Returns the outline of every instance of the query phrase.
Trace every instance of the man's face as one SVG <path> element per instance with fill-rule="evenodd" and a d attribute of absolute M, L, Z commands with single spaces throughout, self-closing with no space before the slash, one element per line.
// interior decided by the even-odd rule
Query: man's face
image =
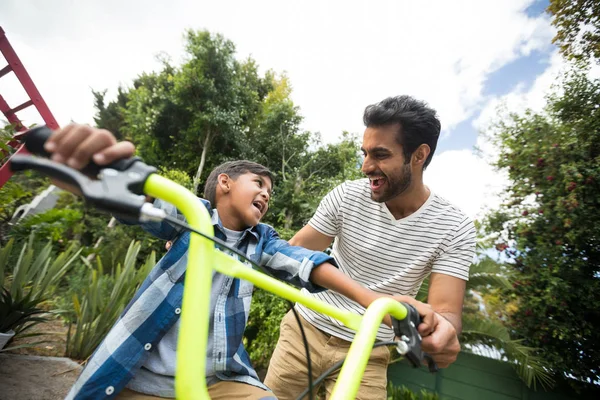
<path fill-rule="evenodd" d="M 232 180 L 230 185 L 231 205 L 230 213 L 237 220 L 239 230 L 252 226 L 256 226 L 268 210 L 272 187 L 272 181 L 267 177 L 251 173 L 245 173 Z"/>
<path fill-rule="evenodd" d="M 370 179 L 371 195 L 372 199 L 377 202 L 386 202 L 396 197 L 401 194 L 410 186 L 412 178 L 411 163 L 406 164 L 402 146 L 396 142 L 396 136 L 400 127 L 396 124 L 378 127 L 367 127 L 364 133 L 362 149 L 365 158 L 362 167 L 362 172 Z"/>

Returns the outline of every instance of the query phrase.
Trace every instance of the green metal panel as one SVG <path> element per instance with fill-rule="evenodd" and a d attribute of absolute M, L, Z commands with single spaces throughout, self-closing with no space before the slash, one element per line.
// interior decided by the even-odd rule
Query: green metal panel
<path fill-rule="evenodd" d="M 448 380 L 459 382 L 478 388 L 508 396 L 512 398 L 520 399 L 522 392 L 522 382 L 511 368 L 509 370 L 510 375 L 501 369 L 485 369 L 475 368 L 467 363 L 463 362 L 459 364 L 455 364 L 442 371 L 444 384 Z"/>
<path fill-rule="evenodd" d="M 438 394 L 441 400 L 567 400 L 596 399 L 600 398 L 600 387 L 591 387 L 589 392 L 578 394 L 568 388 L 560 387 L 548 392 L 542 390 L 536 391 L 530 389 L 520 380 L 511 364 L 467 353 L 460 353 L 457 361 L 448 368 L 440 370 L 437 374 L 431 374 L 423 367 L 416 370 L 405 362 L 397 362 L 388 367 L 388 379 L 396 386 L 405 386 L 417 393 L 424 389 Z"/>

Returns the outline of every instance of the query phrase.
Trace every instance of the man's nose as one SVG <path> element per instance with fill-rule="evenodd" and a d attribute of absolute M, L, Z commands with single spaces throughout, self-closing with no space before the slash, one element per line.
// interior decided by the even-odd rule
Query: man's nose
<path fill-rule="evenodd" d="M 373 172 L 374 171 L 374 167 L 372 162 L 370 161 L 368 157 L 365 156 L 361 167 L 361 171 L 366 175 Z"/>

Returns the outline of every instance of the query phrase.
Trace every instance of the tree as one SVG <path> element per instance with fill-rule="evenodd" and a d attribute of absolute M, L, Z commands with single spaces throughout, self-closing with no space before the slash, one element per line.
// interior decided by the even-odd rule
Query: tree
<path fill-rule="evenodd" d="M 559 45 L 562 53 L 567 57 L 580 60 L 585 59 L 595 59 L 597 63 L 600 63 L 600 3 L 596 0 L 550 0 L 550 4 L 547 10 L 554 16 L 552 23 L 558 30 L 552 42 Z"/>
<path fill-rule="evenodd" d="M 260 77 L 255 61 L 249 58 L 240 63 L 235 57 L 235 45 L 221 35 L 189 30 L 186 34 L 186 59 L 180 67 L 174 67 L 166 57 L 161 58 L 163 69 L 159 72 L 141 74 L 135 81 L 133 88 L 122 96 L 127 99 L 125 107 L 118 108 L 123 114 L 123 133 L 138 146 L 138 153 L 149 163 L 167 168 L 185 171 L 193 177 L 193 190 L 197 193 L 205 170 L 227 160 L 242 158 L 242 154 L 249 152 L 248 134 L 257 126 L 256 118 L 262 109 L 262 102 L 271 88 L 270 79 Z M 100 114 L 104 117 L 103 110 L 101 101 L 96 103 Z M 111 109 L 112 103 L 105 110 Z"/>
<path fill-rule="evenodd" d="M 98 128 L 102 128 L 108 130 L 113 133 L 118 140 L 122 140 L 125 137 L 121 131 L 124 120 L 123 109 L 126 105 L 127 101 L 127 90 L 119 86 L 116 102 L 111 102 L 105 106 L 105 98 L 107 90 L 99 91 L 91 90 L 94 97 L 94 106 L 97 111 L 94 120 Z"/>
<path fill-rule="evenodd" d="M 257 115 L 257 127 L 248 133 L 247 138 L 249 145 L 245 156 L 269 167 L 276 175 L 271 211 L 267 217 L 269 222 L 277 226 L 287 234 L 297 231 L 308 221 L 322 197 L 336 185 L 347 179 L 359 178 L 359 148 L 356 137 L 345 132 L 338 143 L 323 146 L 318 134 L 302 131 L 300 126 L 303 119 L 298 108 L 291 99 L 292 88 L 286 75 L 267 74 L 271 89 L 263 102 L 261 112 Z"/>
<path fill-rule="evenodd" d="M 507 191 L 507 201 L 487 219 L 487 232 L 496 232 L 500 246 L 517 274 L 515 285 L 516 309 L 509 316 L 509 326 L 516 335 L 524 338 L 524 345 L 543 349 L 538 355 L 547 361 L 557 378 L 574 377 L 580 381 L 598 382 L 600 375 L 600 218 L 599 212 L 600 182 L 600 81 L 590 79 L 584 71 L 573 71 L 565 77 L 562 91 L 557 91 L 550 96 L 544 113 L 526 112 L 522 115 L 512 114 L 507 120 L 499 122 L 496 144 L 500 152 L 495 166 L 507 170 L 511 184 Z M 571 379 L 570 384 L 579 382 Z"/>

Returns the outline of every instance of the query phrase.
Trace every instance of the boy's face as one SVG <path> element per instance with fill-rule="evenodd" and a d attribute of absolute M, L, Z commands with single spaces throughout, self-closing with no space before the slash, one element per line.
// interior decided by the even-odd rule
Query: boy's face
<path fill-rule="evenodd" d="M 229 179 L 229 208 L 227 212 L 234 220 L 233 222 L 238 225 L 236 230 L 241 230 L 251 226 L 256 226 L 268 210 L 272 187 L 272 183 L 270 178 L 252 173 L 248 172 L 239 176 L 235 179 Z"/>

